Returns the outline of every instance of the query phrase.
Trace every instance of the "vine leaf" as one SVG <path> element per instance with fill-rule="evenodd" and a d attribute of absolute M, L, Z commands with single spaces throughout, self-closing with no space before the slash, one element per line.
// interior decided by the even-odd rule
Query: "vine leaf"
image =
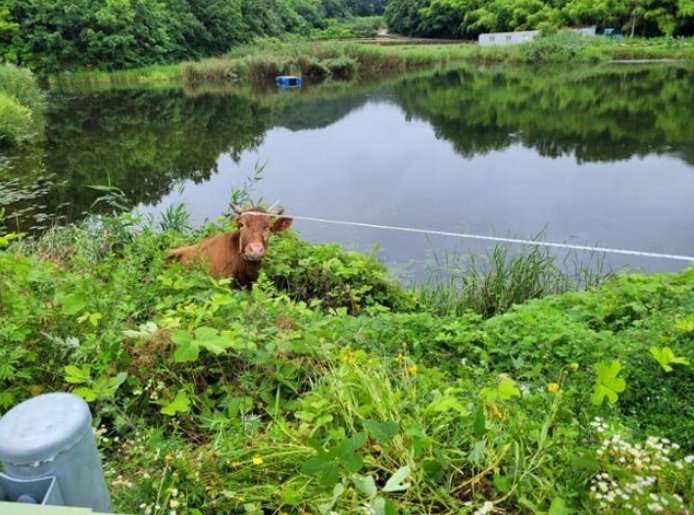
<path fill-rule="evenodd" d="M 676 356 L 670 347 L 658 348 L 654 346 L 650 346 L 650 353 L 661 366 L 665 372 L 670 372 L 674 369 L 669 365 L 674 364 L 688 365 L 691 363 L 687 358 Z"/>
<path fill-rule="evenodd" d="M 621 369 L 621 363 L 617 360 L 613 360 L 611 363 L 603 362 L 596 363 L 594 367 L 598 375 L 597 375 L 594 386 L 594 393 L 592 399 L 594 405 L 601 405 L 606 397 L 610 403 L 615 404 L 618 399 L 618 394 L 624 391 L 626 387 L 626 382 L 623 378 L 617 377 Z"/>

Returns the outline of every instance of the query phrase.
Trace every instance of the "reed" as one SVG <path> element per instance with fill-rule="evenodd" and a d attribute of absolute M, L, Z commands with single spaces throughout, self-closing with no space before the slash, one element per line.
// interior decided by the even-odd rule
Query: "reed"
<path fill-rule="evenodd" d="M 436 314 L 458 316 L 467 311 L 473 311 L 487 318 L 506 312 L 514 305 L 530 300 L 573 291 L 593 289 L 602 285 L 612 274 L 605 270 L 603 254 L 593 254 L 582 260 L 572 253 L 559 260 L 546 248 L 537 246 L 523 246 L 518 253 L 511 253 L 506 245 L 496 245 L 493 250 L 481 256 L 474 255 L 449 254 L 439 261 L 427 280 L 417 287 L 419 300 Z"/>

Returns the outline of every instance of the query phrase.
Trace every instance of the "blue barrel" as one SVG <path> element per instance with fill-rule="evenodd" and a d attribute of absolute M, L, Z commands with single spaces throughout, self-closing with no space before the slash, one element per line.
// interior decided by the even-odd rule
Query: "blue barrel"
<path fill-rule="evenodd" d="M 286 75 L 288 76 L 276 76 L 276 85 L 283 88 L 297 88 L 302 86 L 302 78 L 299 76 L 292 76 Z"/>

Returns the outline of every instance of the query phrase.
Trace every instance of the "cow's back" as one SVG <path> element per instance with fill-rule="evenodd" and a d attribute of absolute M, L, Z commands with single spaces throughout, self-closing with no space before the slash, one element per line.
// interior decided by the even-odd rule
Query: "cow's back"
<path fill-rule="evenodd" d="M 217 279 L 227 277 L 235 277 L 238 271 L 240 258 L 237 247 L 233 243 L 233 233 L 225 232 L 207 238 L 195 245 L 177 248 L 169 251 L 166 257 L 171 261 L 178 261 L 186 268 L 200 264 L 207 267 L 211 276 Z"/>

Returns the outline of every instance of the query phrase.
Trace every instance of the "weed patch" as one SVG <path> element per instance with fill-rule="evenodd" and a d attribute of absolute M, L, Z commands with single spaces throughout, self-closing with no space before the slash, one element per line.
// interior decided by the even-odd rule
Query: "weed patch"
<path fill-rule="evenodd" d="M 0 411 L 43 391 L 68 390 L 87 398 L 95 417 L 107 478 L 117 510 L 127 512 L 323 512 L 416 513 L 431 510 L 441 513 L 639 510 L 686 510 L 694 500 L 691 480 L 693 469 L 691 343 L 694 336 L 694 268 L 678 274 L 619 275 L 589 290 L 547 296 L 508 304 L 488 301 L 479 305 L 504 306 L 502 315 L 454 308 L 396 285 L 373 257 L 345 252 L 333 245 L 310 245 L 290 233 L 274 240 L 262 276 L 251 291 L 230 290 L 228 281 L 214 281 L 204 273 L 163 266 L 164 249 L 222 228 L 209 225 L 182 235 L 185 216 L 172 213 L 164 231 L 157 231 L 130 215 L 101 217 L 51 231 L 36 240 L 23 240 L 11 232 L 0 239 Z"/>

